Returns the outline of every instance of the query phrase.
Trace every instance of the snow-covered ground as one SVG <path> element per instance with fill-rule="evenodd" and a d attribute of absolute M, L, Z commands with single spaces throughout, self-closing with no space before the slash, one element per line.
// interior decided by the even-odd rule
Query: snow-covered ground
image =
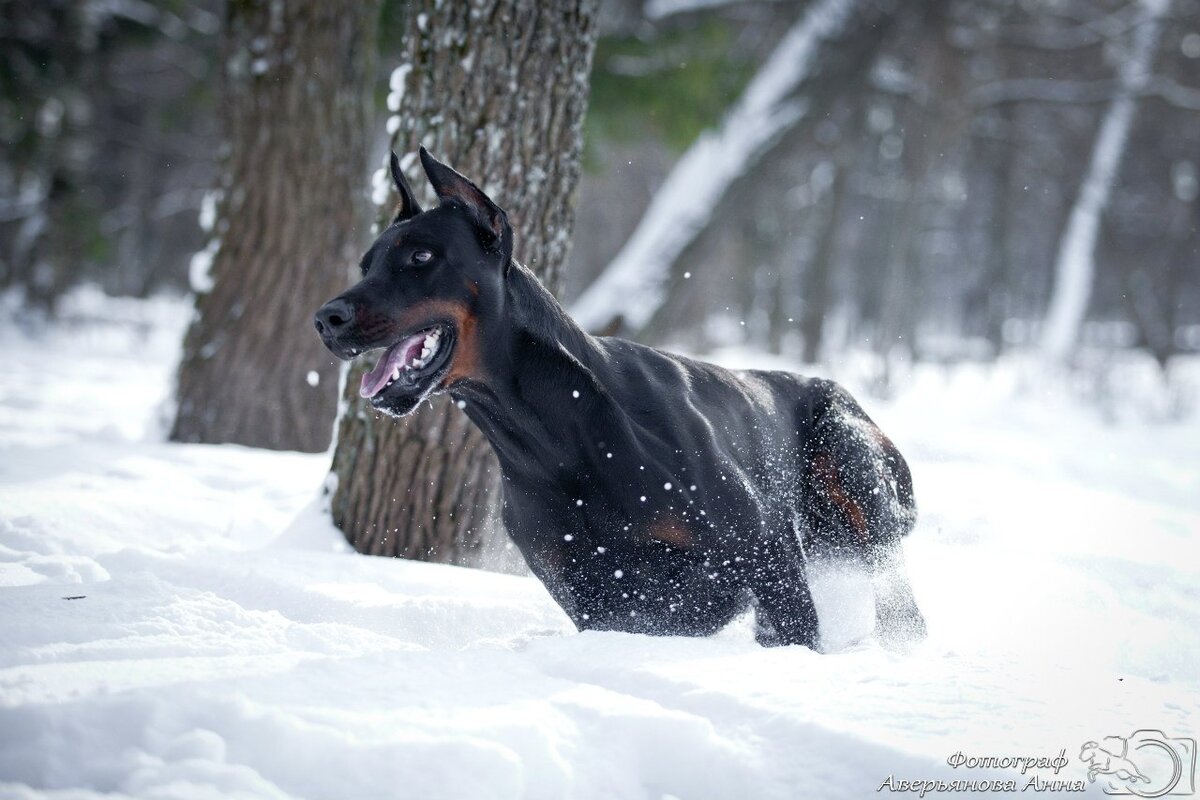
<path fill-rule="evenodd" d="M 0 330 L 0 797 L 305 798 L 855 798 L 887 795 L 908 780 L 1014 780 L 1020 796 L 1031 778 L 1085 781 L 1080 745 L 1149 728 L 1180 738 L 1200 735 L 1200 421 L 1103 424 L 1091 407 L 1015 390 L 1011 371 L 923 368 L 893 403 L 866 403 L 913 463 L 922 520 L 907 546 L 914 589 L 929 621 L 930 638 L 908 655 L 886 652 L 868 640 L 822 655 L 800 648 L 761 649 L 743 621 L 711 639 L 667 639 L 608 633 L 577 634 L 533 579 L 354 555 L 323 521 L 316 503 L 327 457 L 162 442 L 160 418 L 187 306 L 179 302 L 108 301 L 81 293 L 73 302 L 73 321 L 28 333 L 5 317 Z M 815 581 L 830 640 L 862 632 L 870 618 L 860 577 L 822 573 Z M 1054 757 L 1064 750 L 1066 767 L 996 770 L 951 765 L 952 757 Z"/>

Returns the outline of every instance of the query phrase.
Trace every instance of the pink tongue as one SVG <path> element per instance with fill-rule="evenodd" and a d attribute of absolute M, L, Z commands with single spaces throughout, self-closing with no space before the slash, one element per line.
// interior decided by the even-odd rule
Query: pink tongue
<path fill-rule="evenodd" d="M 375 368 L 362 376 L 360 388 L 360 396 L 364 398 L 370 398 L 376 395 L 384 388 L 395 369 L 409 363 L 421 350 L 427 332 L 421 332 L 409 337 L 388 349 L 381 357 Z"/>

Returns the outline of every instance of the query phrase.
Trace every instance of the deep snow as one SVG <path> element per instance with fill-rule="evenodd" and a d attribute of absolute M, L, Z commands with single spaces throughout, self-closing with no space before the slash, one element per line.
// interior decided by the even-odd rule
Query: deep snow
<path fill-rule="evenodd" d="M 837 652 L 758 648 L 745 620 L 711 639 L 664 639 L 612 633 L 577 634 L 533 579 L 354 555 L 323 520 L 317 499 L 327 457 L 161 442 L 160 414 L 188 307 L 177 301 L 113 301 L 82 292 L 71 303 L 73 322 L 26 333 L 13 322 L 0 325 L 0 797 L 610 798 L 871 798 L 886 779 L 980 779 L 1084 778 L 1078 750 L 1084 742 L 1148 727 L 1191 738 L 1200 733 L 1200 547 L 1200 421 L 1102 423 L 1092 407 L 1015 388 L 1015 369 L 921 368 L 894 403 L 865 402 L 912 461 L 922 520 L 907 545 L 913 586 L 929 622 L 931 638 L 908 655 L 885 652 L 869 640 L 849 644 L 871 624 L 861 577 L 817 575 L 818 602 Z M 1060 772 L 951 768 L 948 756 L 1057 756 L 1063 749 L 1071 762 Z"/>

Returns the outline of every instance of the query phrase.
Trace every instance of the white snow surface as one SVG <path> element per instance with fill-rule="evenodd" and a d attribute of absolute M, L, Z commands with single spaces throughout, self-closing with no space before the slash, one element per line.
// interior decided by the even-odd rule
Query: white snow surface
<path fill-rule="evenodd" d="M 907 654 L 885 651 L 867 636 L 871 612 L 862 577 L 827 570 L 813 578 L 830 652 L 758 647 L 746 619 L 705 640 L 576 631 L 532 578 L 363 556 L 348 551 L 319 508 L 328 457 L 162 442 L 160 418 L 189 303 L 114 301 L 78 295 L 72 323 L 32 327 L 0 319 L 0 798 L 101 798 L 854 798 L 888 796 L 884 780 L 974 780 L 1085 779 L 1078 751 L 1084 742 L 1152 727 L 1180 737 L 1200 734 L 1200 574 L 1200 423 L 1103 425 L 1087 407 L 1016 391 L 1003 368 L 918 369 L 895 402 L 866 404 L 911 460 L 922 518 L 906 545 L 912 583 L 929 622 L 930 638 Z M 1056 757 L 1062 750 L 1070 762 L 1061 772 L 951 768 L 951 755 Z"/>

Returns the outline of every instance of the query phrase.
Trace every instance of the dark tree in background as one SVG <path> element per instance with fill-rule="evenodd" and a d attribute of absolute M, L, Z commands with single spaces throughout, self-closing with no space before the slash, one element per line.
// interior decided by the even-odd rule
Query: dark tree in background
<path fill-rule="evenodd" d="M 228 442 L 279 449 L 318 451 L 328 446 L 337 400 L 337 367 L 312 331 L 312 310 L 341 288 L 364 243 L 365 187 L 371 119 L 369 100 L 380 2 L 329 3 L 318 0 L 232 0 L 228 3 L 222 57 L 224 91 L 220 112 L 229 149 L 216 218 L 210 272 L 194 264 L 193 287 L 197 292 L 197 317 L 188 334 L 178 380 L 178 412 L 171 435 L 177 441 Z"/>
<path fill-rule="evenodd" d="M 212 143 L 214 44 L 220 24 L 216 0 L 164 0 L 154 3 L 89 3 L 76 0 L 6 0 L 0 4 L 0 288 L 17 288 L 31 307 L 52 308 L 62 293 L 82 281 L 94 281 L 111 293 L 140 295 L 179 285 L 189 255 L 203 242 L 195 220 L 203 191 L 211 185 L 215 149 Z"/>
<path fill-rule="evenodd" d="M 515 255 L 555 290 L 571 239 L 576 185 L 580 170 L 581 135 L 596 28 L 596 3 L 592 0 L 494 0 L 471 4 L 424 0 L 410 4 L 403 33 L 405 56 L 392 81 L 396 152 L 411 155 L 420 144 L 475 181 L 507 211 L 515 232 Z M 361 363 L 346 384 L 347 411 L 341 418 L 332 468 L 338 480 L 331 504 L 334 521 L 360 552 L 469 564 L 480 545 L 498 472 L 485 439 L 444 396 L 401 421 L 380 416 L 356 396 Z M 410 157 L 405 163 L 410 184 L 418 188 L 427 183 Z"/>

